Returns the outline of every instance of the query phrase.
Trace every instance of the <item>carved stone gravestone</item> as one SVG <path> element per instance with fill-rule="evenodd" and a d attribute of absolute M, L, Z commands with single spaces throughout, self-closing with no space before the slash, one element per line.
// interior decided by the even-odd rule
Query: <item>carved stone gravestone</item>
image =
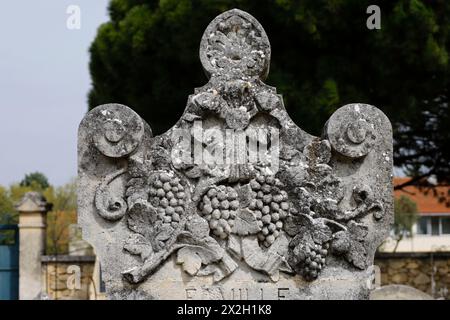
<path fill-rule="evenodd" d="M 79 223 L 83 230 L 83 236 L 95 249 L 100 261 L 108 295 L 113 299 L 365 299 L 369 298 L 374 252 L 388 233 L 393 219 L 392 170 L 392 135 L 390 122 L 378 108 L 364 104 L 350 104 L 338 109 L 326 123 L 321 137 L 312 136 L 300 129 L 289 117 L 276 89 L 263 83 L 268 74 L 271 51 L 267 35 L 257 20 L 247 13 L 234 9 L 219 15 L 207 27 L 200 44 L 200 59 L 210 81 L 191 95 L 181 119 L 166 133 L 154 137 L 150 128 L 134 111 L 124 105 L 112 104 L 98 106 L 86 115 L 79 128 L 78 153 L 79 183 L 78 187 Z"/>

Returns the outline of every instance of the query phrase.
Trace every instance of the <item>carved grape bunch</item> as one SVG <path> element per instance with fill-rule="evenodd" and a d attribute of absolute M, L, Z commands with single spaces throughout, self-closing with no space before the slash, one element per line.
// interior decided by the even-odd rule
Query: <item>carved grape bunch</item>
<path fill-rule="evenodd" d="M 281 181 L 273 176 L 266 176 L 261 174 L 250 181 L 250 186 L 252 190 L 252 194 L 253 198 L 250 202 L 249 209 L 253 211 L 255 216 L 258 220 L 258 224 L 261 228 L 261 232 L 258 233 L 258 240 L 266 247 L 271 246 L 279 235 L 283 227 L 283 221 L 287 216 L 290 209 L 290 205 L 288 201 L 288 196 L 286 191 L 279 189 L 284 186 Z"/>
<path fill-rule="evenodd" d="M 300 273 L 306 280 L 310 281 L 316 279 L 323 268 L 325 264 L 328 253 L 329 245 L 328 243 L 323 243 L 322 245 L 305 241 L 303 241 L 295 245 L 295 242 L 290 243 L 295 246 L 292 249 L 293 254 L 291 258 L 292 259 L 291 263 L 296 266 Z"/>
<path fill-rule="evenodd" d="M 231 232 L 235 222 L 235 220 L 239 206 L 238 194 L 231 186 L 218 185 L 210 188 L 205 194 L 199 204 L 199 208 L 202 216 L 208 221 L 212 234 L 222 239 L 226 239 Z"/>
<path fill-rule="evenodd" d="M 180 220 L 185 211 L 186 197 L 185 187 L 183 185 L 182 181 L 171 172 L 166 172 L 158 172 L 151 178 L 153 178 L 150 182 L 149 196 L 151 204 L 156 208 L 158 219 L 164 223 L 173 227 L 177 227 Z"/>

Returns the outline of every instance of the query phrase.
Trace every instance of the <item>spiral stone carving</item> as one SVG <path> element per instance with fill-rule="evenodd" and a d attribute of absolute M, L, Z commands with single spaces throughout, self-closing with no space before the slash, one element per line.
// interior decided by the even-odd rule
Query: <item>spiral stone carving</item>
<path fill-rule="evenodd" d="M 222 14 L 215 18 L 207 27 L 203 35 L 200 46 L 200 60 L 209 77 L 214 74 L 225 74 L 231 72 L 239 72 L 246 76 L 258 76 L 263 80 L 268 76 L 270 57 L 270 44 L 267 36 L 263 28 L 256 19 L 247 13 L 237 9 L 233 9 Z"/>
<path fill-rule="evenodd" d="M 95 115 L 96 122 L 92 137 L 94 144 L 98 150 L 106 156 L 116 158 L 125 156 L 133 152 L 140 143 L 144 133 L 144 125 L 142 120 L 132 109 L 120 104 L 106 104 L 98 107 L 92 111 Z"/>
<path fill-rule="evenodd" d="M 110 221 L 115 221 L 122 218 L 125 214 L 127 210 L 127 205 L 121 196 L 119 196 L 117 192 L 111 192 L 110 187 L 111 182 L 120 176 L 127 172 L 124 168 L 106 176 L 103 180 L 101 184 L 97 189 L 95 197 L 95 205 L 97 209 L 98 214 L 103 218 Z"/>
<path fill-rule="evenodd" d="M 334 150 L 343 155 L 352 158 L 358 158 L 366 155 L 371 149 L 377 139 L 377 124 L 372 121 L 375 117 L 378 109 L 372 106 L 364 104 L 348 104 L 337 110 L 330 118 L 327 124 L 326 130 L 326 134 Z"/>

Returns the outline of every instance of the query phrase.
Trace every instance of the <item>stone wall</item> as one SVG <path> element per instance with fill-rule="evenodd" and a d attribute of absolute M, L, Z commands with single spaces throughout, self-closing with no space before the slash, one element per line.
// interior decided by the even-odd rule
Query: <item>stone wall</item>
<path fill-rule="evenodd" d="M 92 295 L 92 285 L 95 283 L 93 277 L 95 260 L 95 256 L 79 256 L 59 255 L 57 256 L 42 256 L 42 292 L 46 294 L 50 299 L 57 300 L 80 300 L 95 299 Z M 77 285 L 78 269 L 79 271 L 79 282 L 80 286 Z"/>
<path fill-rule="evenodd" d="M 375 264 L 379 266 L 381 270 L 381 285 L 396 284 L 402 284 L 414 287 L 437 298 L 441 298 L 450 299 L 450 252 L 443 253 L 380 253 L 376 255 Z M 98 292 L 98 281 L 93 280 L 97 276 L 94 268 L 95 260 L 95 256 L 42 256 L 42 291 L 46 293 L 50 299 L 61 300 L 94 299 L 105 299 L 101 296 L 95 297 L 94 290 Z M 70 265 L 80 266 L 80 289 L 70 289 L 68 286 L 69 277 L 73 275 L 68 268 Z M 103 294 L 97 293 L 98 296 Z"/>
<path fill-rule="evenodd" d="M 428 253 L 380 253 L 376 255 L 375 264 L 379 266 L 381 270 L 381 279 L 382 285 L 395 284 L 402 284 L 411 286 L 429 294 L 436 298 L 441 298 L 450 299 L 450 252 L 432 252 Z"/>

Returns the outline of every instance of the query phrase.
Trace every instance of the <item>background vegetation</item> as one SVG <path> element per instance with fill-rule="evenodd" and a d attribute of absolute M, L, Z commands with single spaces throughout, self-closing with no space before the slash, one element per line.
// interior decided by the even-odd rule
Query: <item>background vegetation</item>
<path fill-rule="evenodd" d="M 395 252 L 399 244 L 402 239 L 407 237 L 411 237 L 413 233 L 412 229 L 414 225 L 418 219 L 418 213 L 417 204 L 408 197 L 403 195 L 394 200 L 394 221 L 395 219 L 393 230 L 393 239 L 397 242 L 393 250 Z"/>
<path fill-rule="evenodd" d="M 15 206 L 27 191 L 36 191 L 40 192 L 44 195 L 48 202 L 53 203 L 53 208 L 47 215 L 47 254 L 64 254 L 68 252 L 68 228 L 70 224 L 76 223 L 76 185 L 74 180 L 63 186 L 57 187 L 50 185 L 45 175 L 39 172 L 27 174 L 23 180 L 18 184 L 14 184 L 7 188 L 0 186 L 0 224 L 18 224 L 18 213 Z M 2 238 L 0 233 L 0 243 L 5 242 L 9 242 L 12 240 L 7 238 Z"/>

